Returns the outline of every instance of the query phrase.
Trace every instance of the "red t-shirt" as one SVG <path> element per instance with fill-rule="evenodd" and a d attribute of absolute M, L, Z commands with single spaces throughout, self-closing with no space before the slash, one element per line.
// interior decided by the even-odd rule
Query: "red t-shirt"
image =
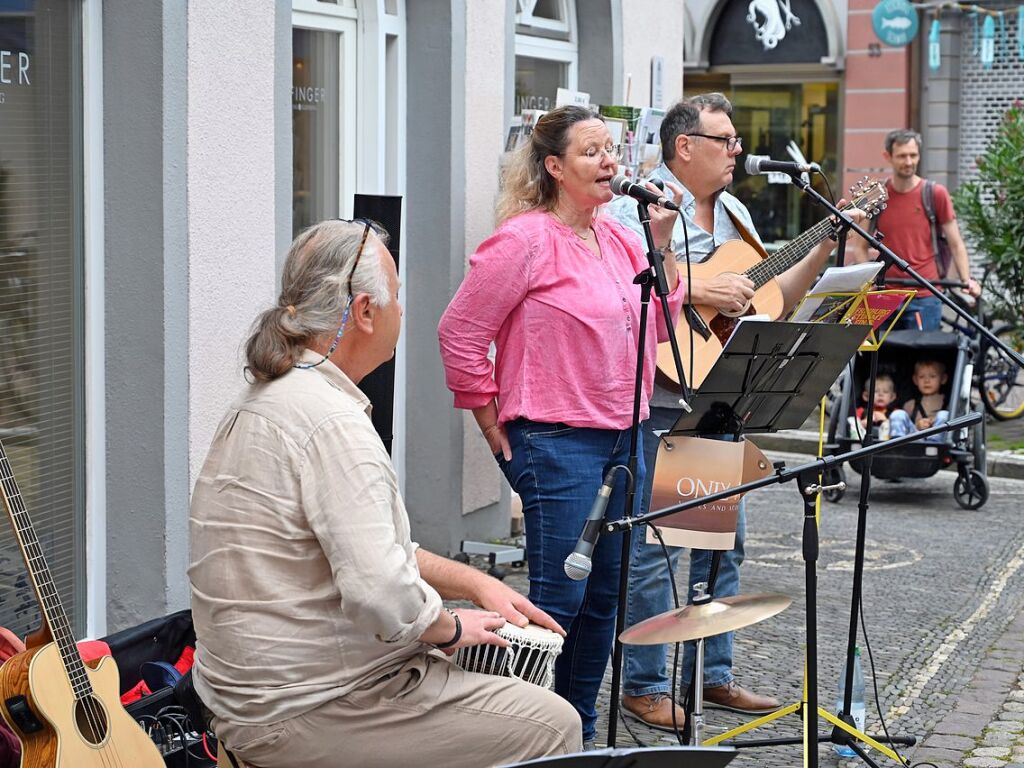
<path fill-rule="evenodd" d="M 924 210 L 922 199 L 924 184 L 923 180 L 913 189 L 908 192 L 896 192 L 890 178 L 886 183 L 888 201 L 885 208 L 876 218 L 877 230 L 884 234 L 883 244 L 909 263 L 912 268 L 925 278 L 931 281 L 939 279 L 932 242 L 930 224 Z M 956 218 L 949 192 L 940 183 L 933 186 L 933 199 L 938 227 Z M 890 278 L 907 278 L 906 272 L 894 269 L 887 273 Z"/>

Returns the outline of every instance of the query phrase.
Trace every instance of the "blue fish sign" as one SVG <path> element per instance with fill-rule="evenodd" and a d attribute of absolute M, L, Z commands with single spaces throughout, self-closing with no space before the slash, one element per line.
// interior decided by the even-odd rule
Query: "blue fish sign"
<path fill-rule="evenodd" d="M 872 12 L 872 24 L 876 35 L 883 43 L 895 47 L 905 46 L 911 42 L 917 33 L 919 21 L 917 11 L 908 0 L 881 0 Z"/>

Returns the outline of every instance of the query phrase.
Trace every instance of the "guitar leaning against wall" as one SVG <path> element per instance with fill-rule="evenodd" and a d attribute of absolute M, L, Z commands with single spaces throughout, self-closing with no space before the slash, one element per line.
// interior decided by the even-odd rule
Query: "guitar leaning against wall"
<path fill-rule="evenodd" d="M 784 308 L 782 292 L 775 278 L 804 258 L 810 250 L 833 232 L 832 223 L 826 219 L 818 223 L 767 258 L 742 239 L 725 242 L 704 262 L 692 265 L 690 269 L 693 279 L 706 281 L 724 273 L 741 274 L 754 281 L 755 293 L 750 302 L 742 309 L 730 314 L 708 305 L 694 305 L 689 313 L 685 306 L 675 330 L 684 372 L 691 387 L 698 389 L 717 360 L 740 317 L 755 314 L 767 315 L 772 320 L 779 320 Z M 883 183 L 876 181 L 866 187 L 862 184 L 852 190 L 855 199 L 844 209 L 858 208 L 870 216 L 882 209 L 888 197 Z M 670 343 L 666 342 L 658 346 L 658 371 L 678 385 L 678 377 L 673 359 Z M 681 263 L 679 268 L 681 280 L 685 280 L 685 268 Z M 693 346 L 691 355 L 691 334 Z"/>
<path fill-rule="evenodd" d="M 25 768 L 163 768 L 164 762 L 154 743 L 120 703 L 118 669 L 109 655 L 87 665 L 81 656 L 3 446 L 0 442 L 0 495 L 10 518 L 40 605 L 42 619 L 40 629 L 27 639 L 27 650 L 8 659 L 0 669 L 0 713 L 22 743 L 21 765 Z"/>

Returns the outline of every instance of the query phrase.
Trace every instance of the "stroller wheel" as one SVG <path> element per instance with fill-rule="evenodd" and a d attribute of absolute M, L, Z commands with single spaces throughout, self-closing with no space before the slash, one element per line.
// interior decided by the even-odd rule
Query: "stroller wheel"
<path fill-rule="evenodd" d="M 986 502 L 989 495 L 989 485 L 986 476 L 976 469 L 972 469 L 966 475 L 959 474 L 954 484 L 954 497 L 956 501 L 962 508 L 970 510 L 980 509 Z"/>
<path fill-rule="evenodd" d="M 842 465 L 826 469 L 823 475 L 823 484 L 827 486 L 842 483 L 846 483 L 846 475 Z M 832 503 L 837 503 L 842 499 L 845 494 L 845 488 L 836 488 L 823 491 L 823 495 L 826 500 Z"/>

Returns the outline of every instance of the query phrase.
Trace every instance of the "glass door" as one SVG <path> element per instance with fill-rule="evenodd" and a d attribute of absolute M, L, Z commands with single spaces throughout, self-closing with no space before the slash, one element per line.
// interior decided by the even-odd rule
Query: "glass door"
<path fill-rule="evenodd" d="M 691 77 L 686 89 L 686 96 L 712 90 L 722 90 L 733 104 L 733 120 L 737 133 L 744 138 L 744 154 L 762 155 L 781 160 L 791 160 L 787 147 L 792 141 L 798 146 L 808 162 L 818 162 L 829 179 L 839 178 L 839 154 L 838 83 L 834 81 L 771 84 L 735 84 L 719 79 Z M 823 212 L 784 177 L 776 178 L 764 175 L 748 176 L 745 172 L 742 162 L 737 165 L 731 190 L 749 209 L 758 233 L 766 245 L 781 244 L 794 238 L 824 217 Z M 815 188 L 827 196 L 827 189 L 820 176 L 814 175 L 811 180 Z M 841 196 L 844 190 L 835 189 L 836 196 Z"/>

